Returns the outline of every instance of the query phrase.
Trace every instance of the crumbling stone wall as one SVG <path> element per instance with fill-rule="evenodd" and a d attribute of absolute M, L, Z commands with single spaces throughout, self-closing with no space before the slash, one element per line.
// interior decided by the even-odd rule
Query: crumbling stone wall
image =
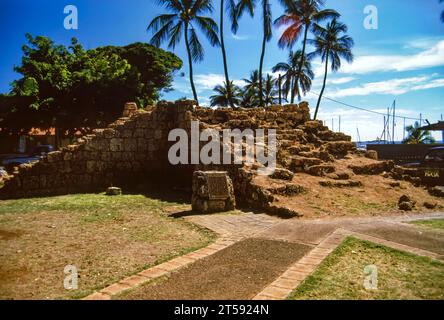
<path fill-rule="evenodd" d="M 167 157 L 169 148 L 175 142 L 168 142 L 168 135 L 171 129 L 180 128 L 190 131 L 190 120 L 200 120 L 200 129 L 213 128 L 218 130 L 256 128 L 276 129 L 278 134 L 278 160 L 280 165 L 295 172 L 302 170 L 309 172 L 316 172 L 324 170 L 310 168 L 314 165 L 320 165 L 346 153 L 354 147 L 349 136 L 332 132 L 319 121 L 311 121 L 308 105 L 305 101 L 298 105 L 276 106 L 264 108 L 242 109 L 215 109 L 195 107 L 193 101 L 177 101 L 175 102 L 161 102 L 155 106 L 150 106 L 142 110 L 137 110 L 135 104 L 127 104 L 123 112 L 124 116 L 104 129 L 100 129 L 80 139 L 77 143 L 51 153 L 38 162 L 26 165 L 21 165 L 0 191 L 0 198 L 12 198 L 101 191 L 112 185 L 126 186 L 141 180 L 152 180 L 160 176 L 164 181 L 168 177 L 173 185 L 182 183 L 191 187 L 192 175 L 195 170 L 218 170 L 227 171 L 232 179 L 239 203 L 267 203 L 269 195 L 259 190 L 251 183 L 252 177 L 251 168 L 245 168 L 241 165 L 170 165 Z"/>
<path fill-rule="evenodd" d="M 190 107 L 179 103 L 165 103 L 139 111 L 133 110 L 133 105 L 127 106 L 124 112 L 127 117 L 122 117 L 104 129 L 98 129 L 78 140 L 76 144 L 70 145 L 58 151 L 52 152 L 39 161 L 31 164 L 21 165 L 13 175 L 5 181 L 4 187 L 0 191 L 0 198 L 14 198 L 86 192 L 102 191 L 107 187 L 113 185 L 127 185 L 137 180 L 151 179 L 156 175 L 161 175 L 167 169 L 168 135 L 170 130 L 186 122 L 186 112 Z"/>

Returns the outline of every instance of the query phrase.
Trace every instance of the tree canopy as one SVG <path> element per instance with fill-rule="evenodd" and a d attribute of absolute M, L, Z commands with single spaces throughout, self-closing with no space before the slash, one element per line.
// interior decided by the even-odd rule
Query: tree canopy
<path fill-rule="evenodd" d="M 25 133 L 34 127 L 45 129 L 52 127 L 71 133 L 80 130 L 102 127 L 115 120 L 121 113 L 125 102 L 136 101 L 141 106 L 153 103 L 159 99 L 162 91 L 170 91 L 174 72 L 182 67 L 182 61 L 174 54 L 144 43 L 136 43 L 121 47 L 109 46 L 86 50 L 73 38 L 70 46 L 57 45 L 48 37 L 27 35 L 28 44 L 23 46 L 23 54 L 21 65 L 14 68 L 22 77 L 13 82 L 11 92 L 5 95 L 0 95 L 0 121 L 1 133 Z"/>

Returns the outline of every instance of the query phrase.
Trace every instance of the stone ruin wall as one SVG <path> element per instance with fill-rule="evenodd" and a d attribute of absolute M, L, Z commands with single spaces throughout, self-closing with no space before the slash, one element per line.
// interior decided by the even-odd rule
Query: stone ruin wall
<path fill-rule="evenodd" d="M 78 139 L 77 143 L 68 146 L 44 156 L 40 161 L 19 166 L 17 171 L 6 181 L 4 186 L 0 191 L 0 199 L 66 194 L 72 193 L 104 191 L 105 188 L 114 185 L 127 185 L 136 180 L 150 179 L 154 174 L 161 175 L 165 168 L 164 164 L 167 159 L 167 146 L 165 142 L 171 129 L 184 120 L 185 112 L 181 112 L 181 107 L 172 108 L 171 104 L 160 104 L 155 107 L 149 107 L 140 111 L 134 111 L 124 110 L 127 116 L 120 118 L 105 129 L 96 129 L 90 134 Z"/>
<path fill-rule="evenodd" d="M 190 120 L 197 120 L 201 121 L 200 130 L 210 127 L 225 128 L 274 128 L 282 130 L 289 128 L 295 128 L 309 120 L 308 104 L 304 103 L 282 107 L 276 106 L 265 108 L 243 109 L 234 111 L 230 109 L 215 109 L 194 107 L 194 101 L 178 101 L 174 102 L 161 102 L 157 105 L 148 107 L 142 110 L 135 110 L 134 104 L 127 104 L 124 115 L 105 129 L 97 129 L 80 139 L 74 144 L 50 153 L 37 162 L 19 166 L 17 171 L 5 181 L 4 187 L 0 189 L 0 199 L 42 196 L 87 192 L 100 192 L 111 186 L 124 186 L 133 184 L 137 181 L 152 180 L 167 175 L 174 179 L 183 179 L 191 186 L 192 171 L 216 169 L 228 171 L 235 183 L 237 196 L 243 197 L 246 183 L 239 166 L 170 165 L 167 158 L 169 146 L 175 142 L 168 142 L 168 133 L 175 128 L 190 130 Z"/>

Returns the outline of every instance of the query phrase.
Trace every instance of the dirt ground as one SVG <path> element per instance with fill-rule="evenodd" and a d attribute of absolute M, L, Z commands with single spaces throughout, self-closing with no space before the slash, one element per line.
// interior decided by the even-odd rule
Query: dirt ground
<path fill-rule="evenodd" d="M 430 195 L 425 187 L 415 187 L 412 183 L 405 181 L 399 181 L 389 178 L 384 178 L 380 175 L 355 175 L 347 166 L 352 165 L 360 165 L 373 162 L 373 160 L 361 157 L 350 157 L 350 159 L 335 160 L 336 173 L 347 173 L 351 176 L 349 180 L 337 180 L 329 179 L 328 175 L 324 177 L 315 176 L 304 173 L 296 173 L 291 183 L 304 187 L 307 192 L 290 197 L 277 195 L 275 205 L 292 209 L 297 212 L 303 214 L 303 218 L 313 218 L 355 216 L 391 215 L 401 213 L 404 213 L 398 209 L 398 200 L 403 195 L 407 195 L 417 202 L 413 212 L 425 212 L 442 211 L 444 207 L 444 199 L 436 197 Z M 324 187 L 318 183 L 324 180 L 335 182 L 359 181 L 363 185 L 358 187 Z M 282 185 L 283 181 L 269 179 L 265 177 L 257 177 L 254 183 L 270 188 Z M 424 205 L 424 201 L 438 205 L 434 210 L 427 209 Z"/>
<path fill-rule="evenodd" d="M 250 299 L 281 274 L 293 263 L 298 260 L 309 251 L 310 247 L 300 244 L 260 239 L 246 239 L 208 257 L 198 261 L 187 267 L 174 272 L 170 276 L 155 280 L 141 287 L 123 294 L 119 299 L 147 299 L 151 300 L 174 299 L 196 300 L 203 299 L 226 299 L 230 300 L 243 299 Z"/>
<path fill-rule="evenodd" d="M 189 205 L 153 200 L 142 195 L 127 195 L 112 197 L 94 194 L 31 199 L 0 201 L 0 299 L 40 299 L 79 298 L 156 263 L 207 245 L 215 237 L 212 233 L 181 219 L 167 217 L 163 210 L 179 210 Z M 65 265 L 74 265 L 78 270 L 79 275 L 78 290 L 69 291 L 64 288 L 64 269 Z"/>

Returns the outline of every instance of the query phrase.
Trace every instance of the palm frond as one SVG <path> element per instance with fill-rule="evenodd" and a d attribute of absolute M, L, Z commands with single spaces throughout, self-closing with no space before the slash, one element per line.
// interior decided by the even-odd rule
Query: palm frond
<path fill-rule="evenodd" d="M 239 0 L 236 10 L 237 12 L 237 18 L 239 19 L 243 14 L 246 10 L 249 14 L 251 18 L 252 17 L 254 16 L 254 10 L 256 6 L 256 1 L 258 0 Z"/>
<path fill-rule="evenodd" d="M 219 30 L 217 24 L 213 19 L 208 17 L 196 16 L 194 20 L 201 30 L 202 32 L 207 38 L 212 46 L 220 46 L 220 43 L 218 35 Z"/>
<path fill-rule="evenodd" d="M 227 11 L 231 24 L 231 29 L 232 33 L 236 34 L 238 30 L 239 25 L 238 24 L 238 17 L 237 6 L 234 0 L 227 0 L 226 9 L 226 13 Z"/>
<path fill-rule="evenodd" d="M 150 45 L 151 44 L 157 47 L 160 47 L 161 43 L 166 40 L 169 36 L 170 35 L 170 31 L 173 25 L 173 21 L 171 21 L 161 27 L 153 36 L 150 41 Z"/>
<path fill-rule="evenodd" d="M 271 6 L 269 0 L 262 0 L 263 4 L 263 15 L 264 35 L 267 42 L 271 40 L 272 36 L 272 17 Z"/>
<path fill-rule="evenodd" d="M 170 36 L 170 40 L 168 46 L 170 48 L 174 50 L 177 44 L 180 42 L 182 34 L 182 26 L 183 24 L 180 20 L 175 26 L 171 28 L 169 36 Z"/>
<path fill-rule="evenodd" d="M 189 30 L 189 42 L 192 59 L 195 62 L 201 62 L 204 58 L 204 50 L 197 36 L 195 29 L 191 27 Z"/>
<path fill-rule="evenodd" d="M 149 24 L 147 28 L 147 31 L 151 31 L 155 32 L 159 30 L 159 28 L 163 26 L 169 22 L 175 19 L 178 16 L 175 14 L 163 14 L 154 18 Z"/>
<path fill-rule="evenodd" d="M 180 12 L 184 10 L 185 10 L 185 8 L 180 0 L 157 0 L 158 4 L 163 5 L 165 8 L 170 10 L 174 12 Z"/>
<path fill-rule="evenodd" d="M 210 0 L 195 0 L 195 1 L 190 10 L 190 11 L 192 15 L 196 15 L 206 13 L 212 13 L 214 8 L 213 9 L 212 1 Z"/>
<path fill-rule="evenodd" d="M 316 22 L 322 22 L 326 20 L 338 18 L 341 16 L 338 12 L 332 9 L 325 9 L 318 12 L 313 15 L 313 21 Z"/>

